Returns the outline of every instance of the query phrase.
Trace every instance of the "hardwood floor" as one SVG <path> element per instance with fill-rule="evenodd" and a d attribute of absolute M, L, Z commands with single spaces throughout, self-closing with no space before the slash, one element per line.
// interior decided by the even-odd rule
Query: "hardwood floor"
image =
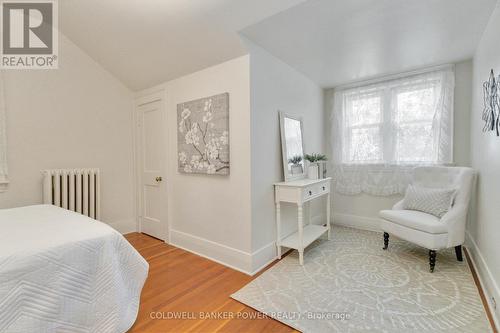
<path fill-rule="evenodd" d="M 273 319 L 265 317 L 257 311 L 230 298 L 230 295 L 258 276 L 251 277 L 217 263 L 178 248 L 169 245 L 155 238 L 139 233 L 132 233 L 124 236 L 132 244 L 149 263 L 149 275 L 141 295 L 141 304 L 137 320 L 129 332 L 148 332 L 152 333 L 175 332 L 277 332 L 298 332 L 288 326 Z M 465 249 L 466 258 L 478 289 L 489 320 L 493 328 L 493 332 L 497 332 L 482 289 L 473 266 L 471 265 L 468 253 Z"/>
<path fill-rule="evenodd" d="M 498 331 L 495 326 L 492 314 L 489 308 L 486 298 L 475 269 L 471 261 L 471 259 L 469 254 L 467 248 L 464 248 L 464 251 L 467 262 L 471 270 L 475 284 L 478 289 L 483 305 L 485 309 L 488 320 L 489 321 L 492 328 L 493 333 L 498 333 Z"/>
<path fill-rule="evenodd" d="M 257 311 L 230 298 L 230 295 L 238 290 L 257 276 L 251 277 L 244 274 L 178 248 L 168 245 L 161 241 L 140 233 L 133 233 L 125 236 L 129 241 L 150 264 L 149 275 L 141 295 L 141 304 L 137 320 L 129 332 L 277 332 L 297 332 L 291 328 L 275 320 L 265 317 Z"/>

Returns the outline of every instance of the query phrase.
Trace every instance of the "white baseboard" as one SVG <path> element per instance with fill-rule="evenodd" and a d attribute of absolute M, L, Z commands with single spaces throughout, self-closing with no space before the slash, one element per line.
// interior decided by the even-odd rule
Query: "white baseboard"
<path fill-rule="evenodd" d="M 199 237 L 194 235 L 171 229 L 170 232 L 170 244 L 185 250 L 201 256 L 226 266 L 244 273 L 250 275 L 252 270 L 252 256 L 251 254 L 222 244 Z"/>
<path fill-rule="evenodd" d="M 137 232 L 136 226 L 136 222 L 134 218 L 129 219 L 111 222 L 104 222 L 122 234 L 132 233 L 133 232 Z"/>
<path fill-rule="evenodd" d="M 478 276 L 479 281 L 481 285 L 488 303 L 489 308 L 498 331 L 500 328 L 500 289 L 498 284 L 490 270 L 477 244 L 469 232 L 466 232 L 466 246 L 475 270 Z M 492 299 L 493 296 L 497 303 L 497 308 L 495 311 Z"/>
<path fill-rule="evenodd" d="M 276 259 L 276 248 L 274 241 L 251 253 L 246 252 L 212 241 L 190 234 L 175 230 L 170 230 L 170 245 L 177 247 L 208 259 L 251 276 L 256 274 Z"/>
<path fill-rule="evenodd" d="M 310 223 L 313 224 L 324 224 L 326 219 L 326 217 L 322 215 L 315 215 L 317 216 L 312 216 L 311 219 Z"/>
<path fill-rule="evenodd" d="M 332 224 L 337 225 L 344 226 L 358 229 L 381 232 L 380 223 L 379 219 L 370 217 L 361 216 L 345 214 L 334 214 Z"/>
<path fill-rule="evenodd" d="M 252 253 L 252 271 L 250 275 L 254 275 L 263 269 L 275 260 L 277 259 L 277 253 L 276 242 L 272 242 L 257 250 Z"/>

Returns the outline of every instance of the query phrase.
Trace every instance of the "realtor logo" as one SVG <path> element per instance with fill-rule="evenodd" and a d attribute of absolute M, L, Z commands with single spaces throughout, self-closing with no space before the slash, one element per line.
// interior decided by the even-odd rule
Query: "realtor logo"
<path fill-rule="evenodd" d="M 53 0 L 29 0 L 25 1 L 19 0 L 1 0 L 1 16 L 2 22 L 1 26 L 2 30 L 1 37 L 1 59 L 0 68 L 5 69 L 55 69 L 58 65 L 58 56 L 57 3 Z"/>

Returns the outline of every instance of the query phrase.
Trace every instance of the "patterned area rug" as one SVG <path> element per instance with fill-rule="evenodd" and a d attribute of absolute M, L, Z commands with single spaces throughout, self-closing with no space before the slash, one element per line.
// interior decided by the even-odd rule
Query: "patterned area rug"
<path fill-rule="evenodd" d="M 231 297 L 302 332 L 460 332 L 492 332 L 467 262 L 457 262 L 453 249 L 438 251 L 435 272 L 430 274 L 428 263 L 428 250 L 404 241 L 391 238 L 388 251 L 382 250 L 383 242 L 381 233 L 364 231 L 341 227 L 334 227 L 331 241 L 318 240 L 305 251 L 304 266 L 299 266 L 297 250 L 293 252 Z"/>

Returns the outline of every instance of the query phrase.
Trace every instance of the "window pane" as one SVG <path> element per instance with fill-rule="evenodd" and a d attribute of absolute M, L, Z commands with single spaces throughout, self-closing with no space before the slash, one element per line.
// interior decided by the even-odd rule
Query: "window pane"
<path fill-rule="evenodd" d="M 453 132 L 453 98 L 454 74 L 451 68 L 402 77 L 341 90 L 336 90 L 334 107 L 335 115 L 333 119 L 335 127 L 334 135 L 335 161 L 350 164 L 391 164 L 445 163 L 451 161 L 451 136 Z"/>
<path fill-rule="evenodd" d="M 362 128 L 352 129 L 350 133 L 350 143 L 348 159 L 352 163 L 373 163 L 382 161 L 382 146 L 380 128 L 378 127 L 371 127 L 367 128 Z"/>
<path fill-rule="evenodd" d="M 381 99 L 380 95 L 376 94 L 377 95 L 372 94 L 366 95 L 354 97 L 349 97 L 347 105 L 347 119 L 349 126 L 357 126 L 371 124 L 377 124 L 381 122 Z"/>
<path fill-rule="evenodd" d="M 400 92 L 396 94 L 397 102 L 397 108 L 395 117 L 396 122 L 405 122 L 423 120 L 433 120 L 435 109 L 434 104 L 435 96 L 435 91 L 434 87 L 429 87 L 427 88 L 423 88 Z"/>
<path fill-rule="evenodd" d="M 434 162 L 434 151 L 432 127 L 432 123 L 419 123 L 415 124 L 400 124 L 397 129 L 396 150 L 396 161 L 401 162 Z"/>

